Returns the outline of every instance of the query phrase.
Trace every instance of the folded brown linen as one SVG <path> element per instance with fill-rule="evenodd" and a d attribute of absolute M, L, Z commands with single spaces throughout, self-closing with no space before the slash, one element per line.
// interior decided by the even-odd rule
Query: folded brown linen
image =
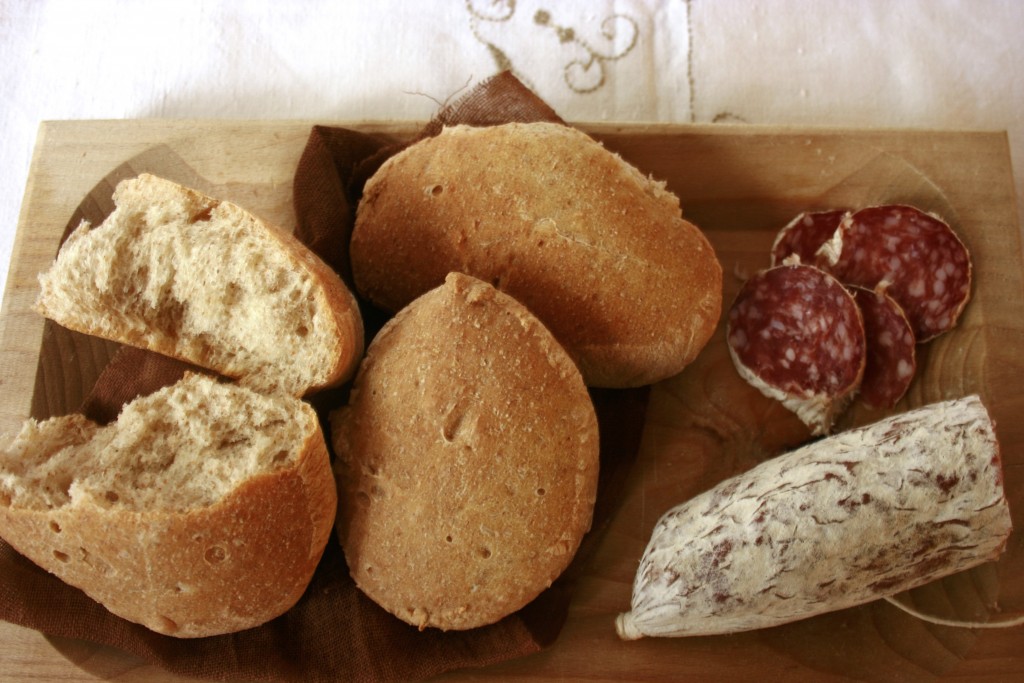
<path fill-rule="evenodd" d="M 601 431 L 601 472 L 593 526 L 569 569 L 553 586 L 520 611 L 495 624 L 463 632 L 420 631 L 391 616 L 363 595 L 349 578 L 341 547 L 331 539 L 308 590 L 289 612 L 263 626 L 228 635 L 186 641 L 160 635 L 112 615 L 88 597 L 32 564 L 0 540 L 0 618 L 55 636 L 113 647 L 180 675 L 215 680 L 310 681 L 390 681 L 423 679 L 451 670 L 488 665 L 533 653 L 552 645 L 565 622 L 574 579 L 583 570 L 621 496 L 621 488 L 638 449 L 646 407 L 646 390 L 592 391 Z M 47 324 L 46 340 L 42 348 L 33 412 L 37 419 L 79 410 L 100 423 L 112 420 L 126 401 L 177 381 L 190 366 L 151 352 L 124 346 L 110 352 L 107 343 Z M 296 235 L 347 278 L 347 244 L 362 186 L 384 160 L 407 144 L 342 128 L 315 126 L 311 133 L 294 177 L 294 199 L 297 221 Z M 483 82 L 454 104 L 442 108 L 420 134 L 425 137 L 456 123 L 487 125 L 513 121 L 560 121 L 555 112 L 507 72 Z M 309 397 L 323 417 L 344 400 L 344 388 Z M 83 216 L 99 223 L 108 209 L 91 198 L 83 203 L 72 222 Z M 101 196 L 130 170 L 147 170 L 136 166 L 118 169 L 96 187 Z M 372 335 L 387 316 L 364 305 L 368 335 Z M 82 357 L 92 357 L 99 370 L 81 369 Z"/>

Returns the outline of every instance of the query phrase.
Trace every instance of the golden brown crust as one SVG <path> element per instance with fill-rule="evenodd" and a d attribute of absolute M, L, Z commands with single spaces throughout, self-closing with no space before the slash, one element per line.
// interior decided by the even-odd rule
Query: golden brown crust
<path fill-rule="evenodd" d="M 449 271 L 465 272 L 491 283 L 521 301 L 547 325 L 578 364 L 589 386 L 632 386 L 646 384 L 676 373 L 695 358 L 714 330 L 721 310 L 722 269 L 703 233 L 682 218 L 677 198 L 578 130 L 556 124 L 538 123 L 476 128 L 456 126 L 417 144 L 388 160 L 366 186 L 350 244 L 356 288 L 377 304 L 396 311 L 420 294 L 440 284 Z"/>
<path fill-rule="evenodd" d="M 598 474 L 598 438 L 595 411 L 577 368 L 542 324 L 519 303 L 475 278 L 453 273 L 442 286 L 424 295 L 394 316 L 371 344 L 356 379 L 350 404 L 331 415 L 340 501 L 338 531 L 354 581 L 369 597 L 403 620 L 423 628 L 466 629 L 494 622 L 530 602 L 566 568 L 591 522 Z"/>
<path fill-rule="evenodd" d="M 116 615 L 167 635 L 190 638 L 234 632 L 262 624 L 290 609 L 306 589 L 332 530 L 337 494 L 323 435 L 312 409 L 304 405 L 308 429 L 300 454 L 291 466 L 252 477 L 212 506 L 185 512 L 151 510 L 139 512 L 87 498 L 50 510 L 18 508 L 0 504 L 3 536 L 16 550 L 69 584 L 79 588 Z"/>

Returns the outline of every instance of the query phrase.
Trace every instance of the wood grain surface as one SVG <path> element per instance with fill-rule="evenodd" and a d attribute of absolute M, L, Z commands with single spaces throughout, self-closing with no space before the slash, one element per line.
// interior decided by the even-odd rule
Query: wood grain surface
<path fill-rule="evenodd" d="M 726 308 L 746 275 L 767 266 L 774 233 L 800 210 L 905 201 L 947 217 L 972 251 L 976 276 L 973 297 L 957 329 L 920 348 L 918 377 L 897 410 L 977 392 L 993 413 L 1002 445 L 1007 491 L 1017 530 L 1024 528 L 1024 294 L 1021 247 L 1007 139 L 1003 133 L 878 130 L 784 129 L 725 125 L 693 126 L 591 124 L 580 126 L 680 196 L 686 217 L 706 231 L 725 269 Z M 628 609 L 633 574 L 655 523 L 665 510 L 724 479 L 809 438 L 797 418 L 743 383 L 730 363 L 721 326 L 695 364 L 652 390 L 643 447 L 613 522 L 577 587 L 565 629 L 553 647 L 537 655 L 491 667 L 446 675 L 450 680 L 779 680 L 935 680 L 1003 681 L 1024 678 L 1024 629 L 971 630 L 929 625 L 881 602 L 771 629 L 719 637 L 619 641 L 614 630 L 614 615 Z M 62 234 L 97 183 L 117 172 L 161 171 L 245 207 L 286 228 L 293 227 L 291 179 L 313 122 L 148 121 L 45 122 L 41 127 L 21 215 L 0 322 L 0 433 L 13 431 L 34 408 L 69 401 L 68 396 L 47 396 L 36 388 L 59 386 L 73 395 L 105 361 L 105 352 L 67 347 L 82 372 L 63 381 L 63 371 L 38 365 L 46 325 L 30 308 L 37 292 L 36 275 L 52 260 Z M 54 638 L 0 622 L 0 680 L 52 680 L 174 681 L 180 679 L 121 653 L 82 642 Z M 1001 561 L 917 589 L 904 596 L 920 610 L 947 618 L 980 619 L 1024 612 L 1024 541 L 1018 531 Z M 419 129 L 420 123 L 352 123 L 319 121 L 403 139 Z M 841 420 L 839 429 L 882 417 L 856 404 Z"/>

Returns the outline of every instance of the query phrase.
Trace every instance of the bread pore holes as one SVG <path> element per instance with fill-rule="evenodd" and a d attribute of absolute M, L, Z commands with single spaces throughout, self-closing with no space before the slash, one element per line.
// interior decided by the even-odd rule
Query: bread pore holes
<path fill-rule="evenodd" d="M 238 304 L 241 299 L 242 286 L 236 281 L 230 281 L 225 287 L 222 302 L 225 307 L 230 307 Z"/>
<path fill-rule="evenodd" d="M 464 410 L 453 409 L 445 418 L 442 428 L 442 435 L 445 441 L 450 442 L 454 441 L 463 423 L 465 416 Z"/>
<path fill-rule="evenodd" d="M 216 448 L 221 451 L 228 450 L 234 450 L 240 446 L 247 445 L 251 442 L 248 438 L 239 436 L 233 436 L 221 439 L 217 444 Z"/>
<path fill-rule="evenodd" d="M 227 552 L 223 547 L 215 545 L 208 548 L 204 555 L 204 560 L 211 565 L 216 565 L 221 563 L 227 559 Z"/>
<path fill-rule="evenodd" d="M 444 187 L 439 184 L 435 184 L 426 188 L 426 193 L 433 196 L 437 196 L 441 195 L 444 191 Z"/>
<path fill-rule="evenodd" d="M 68 554 L 59 550 L 54 549 L 52 554 L 55 559 L 63 563 L 68 562 L 70 558 Z"/>
<path fill-rule="evenodd" d="M 209 206 L 194 214 L 189 219 L 189 223 L 194 224 L 200 222 L 204 222 L 209 221 L 216 206 L 216 204 Z"/>
<path fill-rule="evenodd" d="M 153 327 L 170 336 L 179 335 L 182 330 L 187 304 L 167 295 L 158 303 L 153 306 L 153 316 L 148 321 Z"/>
<path fill-rule="evenodd" d="M 49 527 L 51 531 L 58 534 L 62 532 L 62 529 L 59 523 L 53 520 L 49 521 Z"/>

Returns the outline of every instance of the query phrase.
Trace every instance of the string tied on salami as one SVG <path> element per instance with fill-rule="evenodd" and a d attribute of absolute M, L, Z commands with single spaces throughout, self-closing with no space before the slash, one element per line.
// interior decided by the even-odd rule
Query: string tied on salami
<path fill-rule="evenodd" d="M 1024 625 L 1024 613 L 1004 620 L 981 622 L 983 621 L 959 620 L 942 618 L 927 614 L 908 605 L 893 596 L 887 596 L 883 598 L 889 603 L 910 615 L 926 622 L 938 625 L 963 628 L 978 629 L 1010 628 Z"/>

